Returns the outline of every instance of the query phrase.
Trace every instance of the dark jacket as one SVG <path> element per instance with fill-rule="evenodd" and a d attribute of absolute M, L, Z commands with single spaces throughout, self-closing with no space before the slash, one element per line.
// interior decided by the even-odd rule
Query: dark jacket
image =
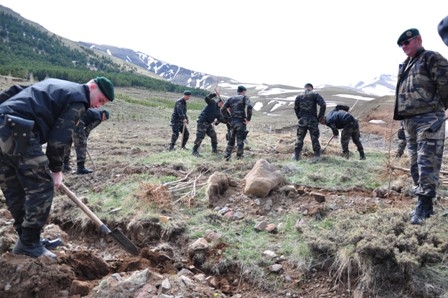
<path fill-rule="evenodd" d="M 332 129 L 333 135 L 337 136 L 339 133 L 338 129 L 342 129 L 347 126 L 353 125 L 358 122 L 357 121 L 350 113 L 348 113 L 344 110 L 331 110 L 326 117 L 326 124 Z"/>
<path fill-rule="evenodd" d="M 81 127 L 86 131 L 87 137 L 90 133 L 90 132 L 102 122 L 102 114 L 101 110 L 93 108 L 89 108 L 84 114 L 82 118 L 78 124 L 77 127 Z"/>
<path fill-rule="evenodd" d="M 88 86 L 84 84 L 80 84 L 68 81 L 56 79 L 47 79 L 24 89 L 1 104 L 0 105 L 0 114 L 7 114 L 29 120 L 34 121 L 34 126 L 33 130 L 39 139 L 41 144 L 47 143 L 46 154 L 50 162 L 49 167 L 54 172 L 61 172 L 65 146 L 69 144 L 76 124 L 90 105 L 90 95 Z"/>
<path fill-rule="evenodd" d="M 198 122 L 206 122 L 210 124 L 214 122 L 215 119 L 218 119 L 219 122 L 221 118 L 220 110 L 216 101 L 208 96 L 207 95 L 204 99 L 207 104 L 202 110 L 199 115 L 198 118 Z"/>

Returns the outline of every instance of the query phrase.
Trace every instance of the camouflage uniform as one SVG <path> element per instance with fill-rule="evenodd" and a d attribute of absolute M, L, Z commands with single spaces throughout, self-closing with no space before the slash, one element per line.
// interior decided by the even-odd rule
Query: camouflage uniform
<path fill-rule="evenodd" d="M 171 141 L 169 149 L 172 150 L 174 149 L 174 146 L 180 134 L 182 133 L 182 139 L 181 148 L 185 148 L 185 146 L 189 138 L 189 132 L 187 126 L 184 121 L 184 120 L 188 121 L 187 112 L 187 104 L 185 99 L 181 98 L 176 101 L 174 109 L 172 114 L 171 121 L 172 132 Z"/>
<path fill-rule="evenodd" d="M 326 104 L 323 98 L 316 92 L 312 90 L 305 90 L 302 94 L 298 95 L 295 100 L 294 109 L 296 115 L 298 119 L 297 138 L 295 146 L 294 159 L 299 161 L 304 142 L 304 138 L 309 130 L 311 139 L 315 158 L 320 156 L 321 147 L 319 141 L 320 132 L 318 126 L 325 113 L 326 108 Z M 320 105 L 319 114 L 317 112 L 317 106 Z"/>
<path fill-rule="evenodd" d="M 244 141 L 246 134 L 246 125 L 245 121 L 251 121 L 253 106 L 248 97 L 242 94 L 237 95 L 229 98 L 223 106 L 222 106 L 220 111 L 224 121 L 225 121 L 229 124 L 230 128 L 228 132 L 229 134 L 229 138 L 226 149 L 225 154 L 225 159 L 230 160 L 231 155 L 233 151 L 235 144 L 235 138 L 237 145 L 237 158 L 240 159 L 243 157 L 244 149 Z"/>
<path fill-rule="evenodd" d="M 348 159 L 350 154 L 349 153 L 349 143 L 351 138 L 358 149 L 360 155 L 360 159 L 364 160 L 365 158 L 364 150 L 360 140 L 360 133 L 358 120 L 344 110 L 338 110 L 336 109 L 329 112 L 325 119 L 325 123 L 330 127 L 332 131 L 334 136 L 339 136 L 339 129 L 342 129 L 341 136 L 341 146 L 343 151 L 342 155 Z"/>
<path fill-rule="evenodd" d="M 448 100 L 448 62 L 443 56 L 436 52 L 426 50 L 422 47 L 411 60 L 410 56 L 400 65 L 399 69 L 394 112 L 394 120 L 401 120 L 404 126 L 410 160 L 410 169 L 412 178 L 416 188 L 415 193 L 418 197 L 418 202 L 411 223 L 416 224 L 421 223 L 423 218 L 428 217 L 433 213 L 432 199 L 436 196 L 443 154 L 445 134 L 445 126 L 444 117 L 445 113 L 444 100 Z M 438 122 L 442 124 L 433 131 L 430 127 Z"/>
<path fill-rule="evenodd" d="M 207 105 L 202 110 L 198 117 L 197 124 L 197 129 L 196 138 L 194 142 L 193 153 L 195 155 L 199 155 L 198 150 L 202 142 L 206 135 L 210 136 L 211 142 L 212 152 L 217 154 L 217 146 L 218 142 L 216 133 L 213 126 L 216 118 L 219 124 L 221 118 L 220 111 L 218 104 L 214 99 L 217 95 L 215 93 L 211 93 L 205 97 L 205 101 Z"/>
<path fill-rule="evenodd" d="M 25 245 L 34 245 L 40 242 L 40 233 L 48 218 L 54 194 L 53 178 L 51 172 L 60 172 L 62 168 L 65 147 L 69 143 L 75 125 L 89 106 L 89 86 L 56 79 L 47 79 L 29 87 L 0 104 L 0 185 L 6 200 L 6 204 L 14 219 L 14 227 L 20 236 L 20 241 Z M 47 143 L 46 154 L 42 150 L 43 143 Z"/>
<path fill-rule="evenodd" d="M 96 127 L 102 122 L 102 111 L 98 109 L 90 108 L 84 113 L 82 118 L 76 126 L 74 130 L 73 141 L 75 148 L 77 159 L 77 163 L 78 169 L 83 169 L 86 167 L 84 165 L 86 160 L 87 150 L 87 141 L 91 131 Z M 64 161 L 64 165 L 69 163 L 69 160 L 72 142 L 66 147 L 66 153 Z"/>

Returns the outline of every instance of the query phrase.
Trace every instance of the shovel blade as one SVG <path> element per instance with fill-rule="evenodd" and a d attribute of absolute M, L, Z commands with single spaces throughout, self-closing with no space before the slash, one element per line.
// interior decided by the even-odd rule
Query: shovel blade
<path fill-rule="evenodd" d="M 129 253 L 136 256 L 139 255 L 139 251 L 137 247 L 119 230 L 118 229 L 114 229 L 108 234 L 118 245 Z"/>

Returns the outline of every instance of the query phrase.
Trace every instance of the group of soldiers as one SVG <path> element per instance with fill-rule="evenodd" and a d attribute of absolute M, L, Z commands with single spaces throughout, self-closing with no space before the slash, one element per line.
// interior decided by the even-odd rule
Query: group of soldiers
<path fill-rule="evenodd" d="M 294 151 L 293 160 L 297 161 L 301 160 L 301 153 L 304 143 L 304 138 L 309 130 L 314 154 L 312 161 L 319 161 L 322 150 L 319 141 L 319 123 L 329 126 L 333 132 L 333 136 L 339 136 L 339 130 L 342 130 L 341 134 L 342 156 L 348 159 L 350 155 L 349 148 L 349 142 L 351 138 L 359 151 L 361 161 L 366 159 L 363 147 L 360 140 L 359 121 L 349 113 L 349 107 L 344 105 L 338 105 L 325 116 L 326 104 L 321 95 L 315 91 L 312 84 L 306 83 L 304 92 L 298 95 L 295 100 L 294 110 L 298 119 L 297 136 Z M 216 132 L 214 126 L 225 122 L 228 130 L 226 136 L 227 144 L 224 156 L 225 160 L 229 162 L 236 143 L 236 155 L 237 159 L 243 158 L 244 150 L 244 143 L 248 133 L 247 126 L 251 119 L 253 107 L 246 93 L 247 89 L 241 85 L 237 89 L 237 95 L 230 97 L 225 103 L 218 92 L 211 93 L 205 97 L 206 105 L 200 113 L 197 122 L 197 131 L 192 152 L 193 156 L 200 156 L 198 149 L 206 135 L 210 137 L 211 141 L 212 153 L 218 153 L 217 147 L 218 143 Z M 169 150 L 173 150 L 179 135 L 182 134 L 181 148 L 184 149 L 189 138 L 187 108 L 187 102 L 190 98 L 191 92 L 187 90 L 181 99 L 177 99 L 171 119 L 172 135 Z"/>
<path fill-rule="evenodd" d="M 193 156 L 200 156 L 198 149 L 206 135 L 210 137 L 211 141 L 212 153 L 218 153 L 217 147 L 218 143 L 216 132 L 214 126 L 224 122 L 227 126 L 227 144 L 224 157 L 226 161 L 229 161 L 236 144 L 236 158 L 239 159 L 243 158 L 244 150 L 244 142 L 247 136 L 247 126 L 251 120 L 253 107 L 248 96 L 246 96 L 247 88 L 241 85 L 237 89 L 237 95 L 231 97 L 225 101 L 223 100 L 218 92 L 208 94 L 205 98 L 206 105 L 199 114 L 197 121 L 197 128 L 196 137 L 192 151 Z M 177 99 L 171 119 L 172 135 L 169 150 L 173 150 L 176 142 L 180 134 L 182 134 L 181 148 L 184 149 L 189 137 L 189 132 L 187 126 L 189 122 L 187 114 L 187 103 L 192 93 L 188 90 L 184 92 L 183 98 Z M 217 102 L 214 98 L 218 98 Z"/>

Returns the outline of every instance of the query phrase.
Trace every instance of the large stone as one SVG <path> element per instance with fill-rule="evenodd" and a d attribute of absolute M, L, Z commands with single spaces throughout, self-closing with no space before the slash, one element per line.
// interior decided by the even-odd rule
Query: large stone
<path fill-rule="evenodd" d="M 244 194 L 263 198 L 268 196 L 271 191 L 280 184 L 285 182 L 285 178 L 280 170 L 263 159 L 259 159 L 256 163 L 253 168 L 245 177 L 246 185 L 245 183 Z"/>

